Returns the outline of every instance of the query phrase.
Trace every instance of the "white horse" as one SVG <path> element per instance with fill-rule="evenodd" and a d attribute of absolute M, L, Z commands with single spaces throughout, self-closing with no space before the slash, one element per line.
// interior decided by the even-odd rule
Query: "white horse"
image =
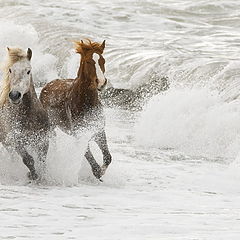
<path fill-rule="evenodd" d="M 15 150 L 22 158 L 23 162 L 29 169 L 28 177 L 33 180 L 37 180 L 38 176 L 35 169 L 33 157 L 30 154 L 28 149 L 31 148 L 37 153 L 38 159 L 44 163 L 47 155 L 49 143 L 48 132 L 49 134 L 49 123 L 48 116 L 37 96 L 34 86 L 32 77 L 30 61 L 33 53 L 29 47 L 26 53 L 24 50 L 17 48 L 8 48 L 7 60 L 3 72 L 4 73 L 3 77 L 2 90 L 0 96 L 0 140 L 5 148 L 9 151 Z"/>

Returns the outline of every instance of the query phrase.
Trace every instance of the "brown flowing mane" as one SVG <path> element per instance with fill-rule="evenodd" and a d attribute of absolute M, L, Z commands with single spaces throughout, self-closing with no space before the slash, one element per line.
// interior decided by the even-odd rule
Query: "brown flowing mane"
<path fill-rule="evenodd" d="M 82 55 L 82 56 L 86 56 L 86 53 L 89 52 L 95 52 L 101 54 L 103 54 L 103 48 L 101 43 L 93 42 L 89 39 L 85 39 L 84 41 L 74 41 L 75 49 L 77 54 L 78 53 Z"/>
<path fill-rule="evenodd" d="M 0 107 L 4 107 L 3 106 L 6 102 L 10 89 L 9 74 L 9 68 L 15 64 L 17 62 L 22 60 L 23 59 L 27 58 L 27 53 L 23 50 L 19 48 L 7 48 L 8 50 L 7 58 L 6 62 L 2 68 L 3 74 L 2 86 L 0 96 Z"/>

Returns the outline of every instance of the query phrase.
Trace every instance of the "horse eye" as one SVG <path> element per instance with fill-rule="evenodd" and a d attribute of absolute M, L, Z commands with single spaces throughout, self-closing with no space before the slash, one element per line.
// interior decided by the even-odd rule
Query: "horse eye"
<path fill-rule="evenodd" d="M 26 73 L 29 75 L 31 71 L 30 70 Z"/>
<path fill-rule="evenodd" d="M 12 72 L 10 68 L 9 69 L 9 73 L 11 73 Z"/>

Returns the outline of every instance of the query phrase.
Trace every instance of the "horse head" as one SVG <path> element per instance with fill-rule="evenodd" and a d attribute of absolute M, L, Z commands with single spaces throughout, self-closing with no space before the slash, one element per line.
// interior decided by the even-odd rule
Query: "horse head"
<path fill-rule="evenodd" d="M 80 71 L 78 75 L 82 74 L 89 79 L 90 79 L 90 87 L 96 89 L 101 90 L 106 86 L 107 82 L 107 80 L 104 74 L 105 72 L 105 60 L 103 56 L 102 56 L 105 46 L 105 39 L 101 44 L 88 40 L 84 40 L 86 41 L 75 42 L 75 48 L 77 53 L 81 54 L 81 58 Z M 85 64 L 85 67 L 82 66 Z"/>
<path fill-rule="evenodd" d="M 32 56 L 32 52 L 30 48 L 28 48 L 27 52 L 23 51 L 22 49 L 14 48 L 7 48 L 8 50 L 8 54 L 9 62 L 13 63 L 5 70 L 8 71 L 9 91 L 8 95 L 9 99 L 10 102 L 14 104 L 19 104 L 26 93 L 29 92 L 32 80 L 31 67 L 30 61 Z"/>

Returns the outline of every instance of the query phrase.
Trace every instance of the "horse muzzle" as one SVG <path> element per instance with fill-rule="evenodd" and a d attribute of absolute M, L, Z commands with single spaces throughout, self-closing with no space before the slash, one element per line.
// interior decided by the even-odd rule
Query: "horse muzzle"
<path fill-rule="evenodd" d="M 105 81 L 99 88 L 98 86 L 98 91 L 100 91 L 104 90 L 105 86 L 106 87 L 108 81 L 105 77 Z"/>
<path fill-rule="evenodd" d="M 11 92 L 10 90 L 9 97 L 9 98 L 13 104 L 19 104 L 20 103 L 22 94 L 18 91 L 12 90 Z"/>

